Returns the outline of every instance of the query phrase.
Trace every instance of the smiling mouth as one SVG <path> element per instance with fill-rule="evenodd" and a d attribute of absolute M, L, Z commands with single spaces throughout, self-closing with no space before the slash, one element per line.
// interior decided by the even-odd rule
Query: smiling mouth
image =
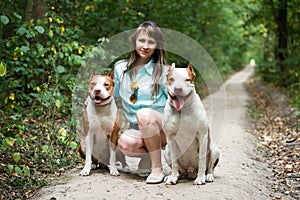
<path fill-rule="evenodd" d="M 187 96 L 177 95 L 171 95 L 169 92 L 169 95 L 172 101 L 179 99 L 183 99 Z"/>
<path fill-rule="evenodd" d="M 111 96 L 110 96 L 106 98 L 102 98 L 99 96 L 95 96 L 94 99 L 94 103 L 97 105 L 101 104 L 105 102 L 111 98 Z"/>
<path fill-rule="evenodd" d="M 184 96 L 180 95 L 172 95 L 168 92 L 170 98 L 173 104 L 174 108 L 178 111 L 180 111 L 183 107 L 185 103 L 186 99 L 188 99 L 191 95 L 193 93 L 189 93 L 189 94 Z"/>
<path fill-rule="evenodd" d="M 147 49 L 141 49 L 143 48 L 139 49 L 140 51 L 140 52 L 144 53 L 148 53 L 150 51 Z"/>

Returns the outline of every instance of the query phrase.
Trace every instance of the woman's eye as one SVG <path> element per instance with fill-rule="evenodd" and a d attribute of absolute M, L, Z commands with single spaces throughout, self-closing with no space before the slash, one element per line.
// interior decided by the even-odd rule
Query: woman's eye
<path fill-rule="evenodd" d="M 145 41 L 145 39 L 140 39 L 137 41 L 144 43 Z"/>
<path fill-rule="evenodd" d="M 149 44 L 155 44 L 155 42 L 153 41 L 149 41 Z"/>

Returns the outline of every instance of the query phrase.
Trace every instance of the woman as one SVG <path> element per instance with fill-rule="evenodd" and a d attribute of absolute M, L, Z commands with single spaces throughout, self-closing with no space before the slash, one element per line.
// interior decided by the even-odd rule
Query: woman
<path fill-rule="evenodd" d="M 166 145 L 166 137 L 162 129 L 162 117 L 164 108 L 167 98 L 167 92 L 165 87 L 166 79 L 166 73 L 169 68 L 165 65 L 164 54 L 165 54 L 162 34 L 160 29 L 154 22 L 146 21 L 140 25 L 130 38 L 131 48 L 131 53 L 128 59 L 117 62 L 114 68 L 115 91 L 114 95 L 117 100 L 120 97 L 126 117 L 130 124 L 128 129 L 122 134 L 118 142 L 118 145 L 125 155 L 133 157 L 140 157 L 141 160 L 139 164 L 138 175 L 146 177 L 146 183 L 161 183 L 165 177 L 162 170 L 161 153 L 161 148 Z M 149 168 L 152 166 L 151 171 Z M 149 154 L 151 159 L 149 159 Z"/>

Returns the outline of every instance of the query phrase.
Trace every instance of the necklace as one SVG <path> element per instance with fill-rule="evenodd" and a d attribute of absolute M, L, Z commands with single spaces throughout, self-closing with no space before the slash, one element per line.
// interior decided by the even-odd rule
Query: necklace
<path fill-rule="evenodd" d="M 133 82 L 132 84 L 131 82 L 131 88 L 133 91 L 133 92 L 130 97 L 130 101 L 134 104 L 136 103 L 137 99 L 137 95 L 139 87 L 138 86 L 137 82 Z"/>

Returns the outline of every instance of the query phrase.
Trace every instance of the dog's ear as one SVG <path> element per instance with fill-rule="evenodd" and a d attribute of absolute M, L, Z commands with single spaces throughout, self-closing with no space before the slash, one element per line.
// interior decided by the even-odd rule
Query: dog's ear
<path fill-rule="evenodd" d="M 170 65 L 166 74 L 167 78 L 168 76 L 175 68 L 175 63 L 172 63 L 171 67 Z"/>
<path fill-rule="evenodd" d="M 175 63 L 172 63 L 171 68 L 171 70 L 174 70 L 175 68 Z"/>
<path fill-rule="evenodd" d="M 90 77 L 90 81 L 92 78 L 92 77 L 96 75 L 96 70 L 94 69 L 92 69 Z"/>
<path fill-rule="evenodd" d="M 187 67 L 189 70 L 193 71 L 193 68 L 191 63 L 189 63 Z"/>
<path fill-rule="evenodd" d="M 194 83 L 196 75 L 194 71 L 191 63 L 190 62 L 187 68 L 188 74 L 191 80 L 191 83 Z"/>
<path fill-rule="evenodd" d="M 173 64 L 169 67 L 168 72 L 168 73 L 173 71 L 175 68 L 175 63 L 171 63 Z"/>
<path fill-rule="evenodd" d="M 108 76 L 110 76 L 114 81 L 114 69 L 113 69 L 108 72 Z"/>

